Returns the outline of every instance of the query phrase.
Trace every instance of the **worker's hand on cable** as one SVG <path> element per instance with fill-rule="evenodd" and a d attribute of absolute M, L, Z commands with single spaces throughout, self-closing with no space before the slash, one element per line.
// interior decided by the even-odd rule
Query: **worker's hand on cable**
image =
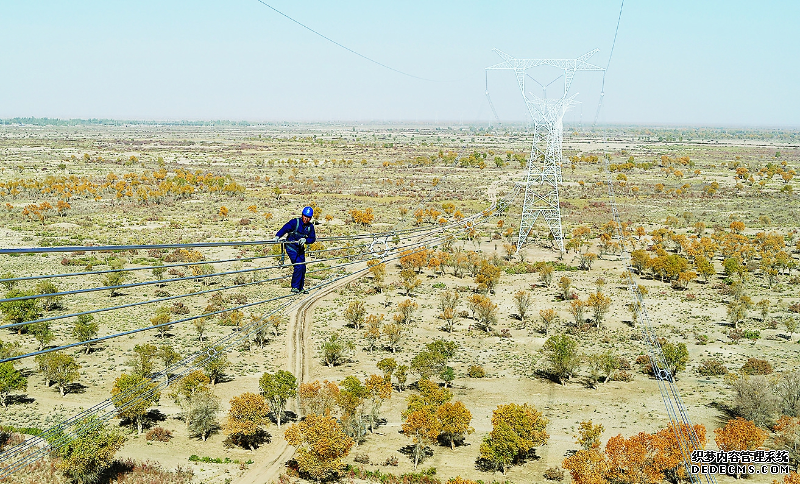
<path fill-rule="evenodd" d="M 299 244 L 302 248 L 306 243 L 306 238 L 300 238 L 298 241 Z"/>
<path fill-rule="evenodd" d="M 273 240 L 273 243 L 279 243 L 280 239 L 280 238 L 276 236 Z"/>

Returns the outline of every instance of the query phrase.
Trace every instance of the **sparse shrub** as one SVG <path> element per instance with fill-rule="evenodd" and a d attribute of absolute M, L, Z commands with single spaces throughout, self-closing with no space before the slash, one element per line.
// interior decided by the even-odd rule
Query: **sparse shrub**
<path fill-rule="evenodd" d="M 370 464 L 370 458 L 368 454 L 364 453 L 359 453 L 361 454 L 355 454 L 353 459 L 356 462 L 364 464 Z"/>
<path fill-rule="evenodd" d="M 171 431 L 163 428 L 164 427 L 156 426 L 146 433 L 146 440 L 151 441 L 168 442 L 173 437 Z"/>
<path fill-rule="evenodd" d="M 172 314 L 181 315 L 185 314 L 189 314 L 190 310 L 183 302 L 178 301 L 173 303 L 169 310 Z"/>
<path fill-rule="evenodd" d="M 741 371 L 748 375 L 764 375 L 771 374 L 773 370 L 772 365 L 766 360 L 754 358 L 749 358 L 746 363 L 742 366 Z"/>
<path fill-rule="evenodd" d="M 392 455 L 385 460 L 383 464 L 385 466 L 398 466 L 399 460 L 397 456 L 393 455 Z"/>
<path fill-rule="evenodd" d="M 564 470 L 557 466 L 548 468 L 544 473 L 543 476 L 548 480 L 563 481 L 565 474 Z"/>
<path fill-rule="evenodd" d="M 746 376 L 733 378 L 730 385 L 734 391 L 733 402 L 733 409 L 738 415 L 754 422 L 759 426 L 766 426 L 771 420 L 778 407 L 778 403 L 777 398 L 772 390 L 772 386 L 766 376 L 762 375 Z"/>
<path fill-rule="evenodd" d="M 468 370 L 468 376 L 471 378 L 483 378 L 487 375 L 483 367 L 478 365 L 471 365 Z"/>
<path fill-rule="evenodd" d="M 718 376 L 727 374 L 728 370 L 725 366 L 721 360 L 714 358 L 710 359 L 703 360 L 698 368 L 698 373 L 704 376 Z"/>
<path fill-rule="evenodd" d="M 613 381 L 629 382 L 634 379 L 633 374 L 628 371 L 621 370 L 616 372 L 609 378 Z"/>

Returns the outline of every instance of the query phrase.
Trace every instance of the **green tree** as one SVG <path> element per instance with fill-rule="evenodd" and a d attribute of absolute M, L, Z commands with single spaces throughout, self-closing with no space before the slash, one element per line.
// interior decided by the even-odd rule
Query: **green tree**
<path fill-rule="evenodd" d="M 65 475 L 74 482 L 81 484 L 89 484 L 98 482 L 101 476 L 113 463 L 116 452 L 121 448 L 125 441 L 125 437 L 118 432 L 107 427 L 107 425 L 96 417 L 92 416 L 84 419 L 76 428 L 87 429 L 79 434 L 69 436 L 66 444 L 57 449 L 57 453 L 60 458 L 57 465 Z"/>
<path fill-rule="evenodd" d="M 384 373 L 384 379 L 391 382 L 392 375 L 397 368 L 398 364 L 394 358 L 384 358 L 377 363 L 377 368 Z"/>
<path fill-rule="evenodd" d="M 129 364 L 132 368 L 134 374 L 147 378 L 151 375 L 154 369 L 154 360 L 158 354 L 158 346 L 151 344 L 136 344 L 133 349 L 133 355 L 129 361 Z"/>
<path fill-rule="evenodd" d="M 27 332 L 33 335 L 39 344 L 38 349 L 40 351 L 55 338 L 55 336 L 50 327 L 49 321 L 44 321 L 42 322 L 34 323 L 27 325 Z"/>
<path fill-rule="evenodd" d="M 72 329 L 72 335 L 80 342 L 86 342 L 96 337 L 99 331 L 99 324 L 95 321 L 93 316 L 89 314 L 82 314 L 77 317 Z M 91 350 L 91 343 L 86 343 L 85 348 L 85 353 L 88 354 Z"/>
<path fill-rule="evenodd" d="M 12 362 L 0 363 L 0 403 L 3 407 L 7 407 L 7 398 L 11 392 L 18 391 L 25 391 L 27 388 L 27 379 L 19 371 L 15 369 Z"/>
<path fill-rule="evenodd" d="M 20 300 L 8 301 L 0 303 L 0 310 L 3 313 L 5 321 L 10 324 L 18 324 L 39 318 L 41 314 L 37 299 L 22 299 Z M 36 296 L 35 291 L 23 291 L 12 289 L 5 294 L 5 299 L 10 299 L 20 297 Z M 21 334 L 26 326 L 17 326 L 17 333 Z"/>
<path fill-rule="evenodd" d="M 421 379 L 427 379 L 434 375 L 439 374 L 443 371 L 446 366 L 448 361 L 454 356 L 458 347 L 457 343 L 444 340 L 439 340 L 426 344 L 426 349 L 417 354 L 412 361 L 410 366 L 412 371 L 420 375 Z"/>
<path fill-rule="evenodd" d="M 178 363 L 181 359 L 180 355 L 172 346 L 168 345 L 162 345 L 158 348 L 157 355 L 161 361 L 164 368 L 164 375 L 165 381 L 169 381 L 169 368 Z"/>
<path fill-rule="evenodd" d="M 156 384 L 140 375 L 136 374 L 128 375 L 123 373 L 120 377 L 116 379 L 112 391 L 112 402 L 116 409 L 119 417 L 127 419 L 135 423 L 139 434 L 141 434 L 144 419 L 148 408 L 160 400 L 160 393 Z"/>
<path fill-rule="evenodd" d="M 551 374 L 557 378 L 562 385 L 566 379 L 570 378 L 580 365 L 580 358 L 578 354 L 578 344 L 571 336 L 564 334 L 550 336 L 545 343 L 543 349 L 550 367 Z"/>
<path fill-rule="evenodd" d="M 119 295 L 118 286 L 122 286 L 127 279 L 128 279 L 129 275 L 129 271 L 122 271 L 116 272 L 107 273 L 104 278 L 103 282 L 103 286 L 110 288 L 110 296 L 113 297 Z"/>
<path fill-rule="evenodd" d="M 689 359 L 689 355 L 685 343 L 674 344 L 670 342 L 663 342 L 661 346 L 665 361 L 668 366 L 671 373 L 674 376 L 685 369 Z"/>
<path fill-rule="evenodd" d="M 42 306 L 45 311 L 50 311 L 63 308 L 62 300 L 63 296 L 46 296 L 41 298 Z M 60 292 L 57 287 L 52 281 L 45 280 L 37 283 L 35 287 L 35 292 L 40 295 L 53 294 Z"/>
<path fill-rule="evenodd" d="M 221 379 L 230 363 L 226 356 L 224 347 L 220 346 L 204 346 L 200 353 L 195 359 L 195 364 L 201 367 L 212 383 L 214 385 Z"/>
<path fill-rule="evenodd" d="M 338 334 L 335 333 L 330 335 L 330 337 L 322 343 L 321 347 L 323 359 L 326 365 L 330 367 L 342 364 L 346 358 L 349 350 L 353 348 L 353 344 L 352 343 L 341 338 Z"/>
<path fill-rule="evenodd" d="M 277 421 L 278 428 L 280 429 L 281 419 L 287 400 L 297 395 L 297 380 L 293 374 L 284 370 L 279 370 L 273 374 L 265 372 L 259 381 L 259 386 L 262 394 L 267 401 L 273 414 Z"/>

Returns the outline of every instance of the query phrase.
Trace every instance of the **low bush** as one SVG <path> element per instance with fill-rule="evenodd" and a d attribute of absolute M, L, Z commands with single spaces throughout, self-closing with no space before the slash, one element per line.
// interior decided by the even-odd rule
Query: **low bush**
<path fill-rule="evenodd" d="M 698 373 L 704 376 L 718 376 L 727 374 L 728 370 L 725 366 L 721 360 L 714 358 L 710 359 L 703 360 L 698 368 Z"/>
<path fill-rule="evenodd" d="M 146 433 L 146 440 L 151 441 L 168 442 L 173 437 L 171 431 L 163 428 L 164 427 L 157 426 L 152 429 Z"/>
<path fill-rule="evenodd" d="M 486 375 L 486 373 L 482 366 L 476 365 L 471 365 L 468 370 L 468 376 L 471 378 L 484 378 Z"/>
<path fill-rule="evenodd" d="M 742 366 L 741 371 L 746 374 L 751 375 L 766 375 L 772 373 L 773 371 L 772 365 L 766 360 L 754 358 L 749 358 L 746 363 Z"/>

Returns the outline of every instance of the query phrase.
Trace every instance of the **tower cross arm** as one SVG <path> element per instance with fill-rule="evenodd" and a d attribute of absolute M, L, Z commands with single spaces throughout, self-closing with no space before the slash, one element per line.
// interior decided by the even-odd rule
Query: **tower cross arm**
<path fill-rule="evenodd" d="M 508 69 L 521 70 L 546 65 L 565 70 L 578 71 L 601 71 L 605 68 L 588 63 L 587 60 L 600 50 L 595 49 L 575 59 L 518 59 L 513 57 L 498 49 L 493 49 L 500 57 L 504 59 L 503 62 L 487 67 L 486 70 Z"/>

